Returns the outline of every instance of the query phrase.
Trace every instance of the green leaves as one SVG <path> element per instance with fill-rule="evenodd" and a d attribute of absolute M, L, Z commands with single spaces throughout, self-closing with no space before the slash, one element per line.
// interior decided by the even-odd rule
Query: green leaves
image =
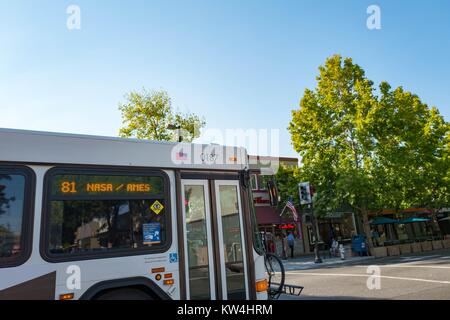
<path fill-rule="evenodd" d="M 171 100 L 167 92 L 162 90 L 158 91 L 148 91 L 143 88 L 142 92 L 137 92 L 133 91 L 126 95 L 126 102 L 119 104 L 119 109 L 122 114 L 123 126 L 118 134 L 122 137 L 135 137 L 139 139 L 145 139 L 161 141 L 177 141 L 178 137 L 177 132 L 168 129 L 169 124 L 180 128 L 183 141 L 190 142 L 200 135 L 200 129 L 206 125 L 205 120 L 194 114 L 190 113 L 174 113 L 172 107 Z"/>
<path fill-rule="evenodd" d="M 281 211 L 290 197 L 293 197 L 294 205 L 298 208 L 300 207 L 299 198 L 299 194 L 298 185 L 301 181 L 298 175 L 298 167 L 288 167 L 280 164 L 280 166 L 275 176 L 276 183 L 280 199 L 278 206 Z"/>
<path fill-rule="evenodd" d="M 302 157 L 301 176 L 316 186 L 321 210 L 332 210 L 346 203 L 351 205 L 357 212 L 365 214 L 370 211 L 377 211 L 387 208 L 399 210 L 414 205 L 432 205 L 440 207 L 449 202 L 449 126 L 436 108 L 430 108 L 420 100 L 418 96 L 399 88 L 394 89 L 386 82 L 381 83 L 377 91 L 373 82 L 366 78 L 364 70 L 349 59 L 336 55 L 331 57 L 320 67 L 317 86 L 314 90 L 306 89 L 300 103 L 300 108 L 292 112 L 292 120 L 289 127 L 294 148 Z"/>

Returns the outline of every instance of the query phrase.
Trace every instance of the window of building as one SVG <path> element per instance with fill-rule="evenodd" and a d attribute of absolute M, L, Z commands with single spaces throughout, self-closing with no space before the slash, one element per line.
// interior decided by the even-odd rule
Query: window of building
<path fill-rule="evenodd" d="M 30 239 L 28 229 L 31 224 L 29 220 L 31 212 L 28 208 L 31 196 L 29 191 L 30 187 L 30 173 L 26 170 L 12 168 L 0 167 L 0 266 L 12 266 L 17 265 L 24 261 L 27 257 L 29 246 L 26 240 Z"/>
<path fill-rule="evenodd" d="M 165 176 L 160 173 L 148 174 L 124 174 L 109 172 L 94 172 L 84 173 L 55 171 L 50 175 L 48 187 L 48 218 L 46 235 L 47 239 L 47 254 L 51 257 L 86 255 L 92 255 L 104 253 L 118 253 L 131 254 L 144 250 L 160 250 L 167 246 L 170 214 L 167 194 L 168 188 Z"/>
<path fill-rule="evenodd" d="M 267 182 L 273 177 L 264 175 L 258 175 L 258 186 L 259 190 L 267 190 Z"/>

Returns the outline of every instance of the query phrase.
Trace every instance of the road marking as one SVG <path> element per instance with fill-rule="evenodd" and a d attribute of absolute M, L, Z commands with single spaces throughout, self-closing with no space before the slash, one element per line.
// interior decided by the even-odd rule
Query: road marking
<path fill-rule="evenodd" d="M 428 255 L 426 256 L 407 256 L 399 257 L 400 259 L 405 260 L 416 260 L 429 259 L 441 257 L 440 255 Z"/>
<path fill-rule="evenodd" d="M 424 260 L 425 259 L 419 258 L 401 258 L 402 263 L 404 261 L 408 261 L 412 262 Z"/>
<path fill-rule="evenodd" d="M 373 275 L 359 274 L 343 274 L 321 273 L 315 273 L 293 272 L 286 272 L 286 274 L 298 275 L 313 276 L 326 276 L 347 277 L 362 277 L 366 278 L 373 277 L 371 278 L 377 277 L 387 279 L 400 280 L 411 281 L 426 282 L 430 283 L 449 284 L 450 286 L 450 281 L 428 280 L 430 279 L 408 278 L 404 277 L 382 276 Z"/>
<path fill-rule="evenodd" d="M 421 268 L 440 269 L 450 269 L 450 266 L 436 266 L 418 265 L 409 264 L 407 265 L 379 265 L 373 264 L 381 268 Z M 367 268 L 367 266 L 356 266 L 354 267 L 363 268 Z"/>

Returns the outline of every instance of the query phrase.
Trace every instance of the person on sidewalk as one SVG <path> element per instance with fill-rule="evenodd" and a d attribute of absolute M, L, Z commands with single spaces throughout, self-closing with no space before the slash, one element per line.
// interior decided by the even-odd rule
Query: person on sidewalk
<path fill-rule="evenodd" d="M 291 257 L 292 258 L 294 258 L 294 240 L 295 240 L 294 236 L 292 232 L 290 232 L 287 238 L 289 249 L 290 247 Z"/>
<path fill-rule="evenodd" d="M 287 238 L 285 234 L 283 233 L 281 233 L 280 236 L 281 243 L 282 255 L 282 259 L 285 260 L 287 259 Z"/>
<path fill-rule="evenodd" d="M 334 257 L 338 256 L 339 243 L 338 242 L 335 238 L 332 238 L 332 239 L 330 247 L 330 257 Z"/>
<path fill-rule="evenodd" d="M 372 242 L 375 247 L 378 247 L 379 245 L 379 240 L 380 236 L 377 230 L 376 229 L 372 229 L 371 234 L 372 238 Z"/>
<path fill-rule="evenodd" d="M 269 251 L 270 253 L 274 253 L 275 255 L 276 251 L 276 247 L 275 243 L 273 239 L 272 238 L 269 242 Z"/>

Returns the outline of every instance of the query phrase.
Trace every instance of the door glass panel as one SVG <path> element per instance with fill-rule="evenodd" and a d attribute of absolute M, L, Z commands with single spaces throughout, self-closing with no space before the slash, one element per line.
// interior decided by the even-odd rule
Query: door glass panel
<path fill-rule="evenodd" d="M 241 235 L 241 227 L 240 223 L 238 193 L 237 186 L 233 185 L 219 185 L 220 211 L 220 215 L 223 233 L 224 249 L 224 254 L 226 269 L 226 277 L 227 295 L 229 300 L 246 299 L 245 282 L 243 255 L 243 247 Z"/>
<path fill-rule="evenodd" d="M 190 299 L 201 299 L 206 300 L 211 298 L 210 285 L 210 280 L 208 256 L 207 220 L 206 219 L 205 192 L 203 185 L 185 185 L 185 195 L 186 233 L 187 240 L 189 276 Z"/>

